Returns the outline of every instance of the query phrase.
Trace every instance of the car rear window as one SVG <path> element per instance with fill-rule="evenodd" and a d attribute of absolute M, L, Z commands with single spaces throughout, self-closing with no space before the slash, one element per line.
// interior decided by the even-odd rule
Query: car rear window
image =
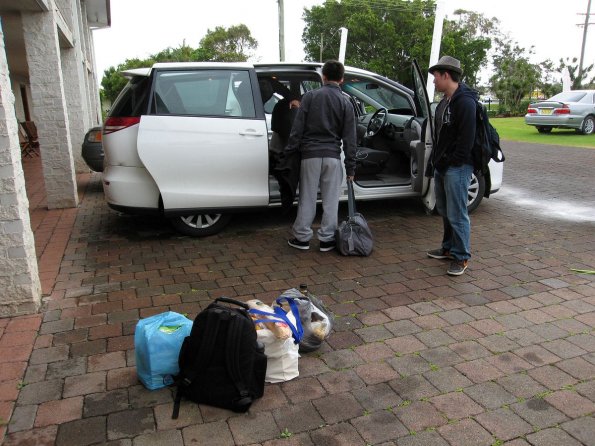
<path fill-rule="evenodd" d="M 578 102 L 585 97 L 587 93 L 585 92 L 562 92 L 549 99 L 553 101 L 568 102 Z"/>
<path fill-rule="evenodd" d="M 137 117 L 146 112 L 147 106 L 149 85 L 149 78 L 144 76 L 136 76 L 131 79 L 122 91 L 115 101 L 108 115 L 111 117 Z"/>

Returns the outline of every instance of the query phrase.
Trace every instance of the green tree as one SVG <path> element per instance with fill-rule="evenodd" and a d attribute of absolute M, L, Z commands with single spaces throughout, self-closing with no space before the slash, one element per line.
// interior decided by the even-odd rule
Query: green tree
<path fill-rule="evenodd" d="M 567 68 L 569 73 L 572 84 L 571 89 L 574 90 L 585 88 L 589 88 L 595 85 L 595 76 L 589 79 L 590 72 L 595 68 L 595 64 L 593 64 L 583 67 L 583 72 L 580 78 L 578 76 L 579 69 L 578 64 L 578 59 L 575 57 L 571 59 L 567 57 L 566 59 L 561 58 L 559 62 L 559 67 L 558 71 L 561 72 L 565 68 Z"/>
<path fill-rule="evenodd" d="M 112 104 L 128 81 L 120 72 L 135 68 L 150 67 L 157 62 L 217 61 L 245 61 L 251 56 L 251 51 L 257 48 L 258 43 L 251 35 L 250 31 L 245 25 L 241 24 L 228 28 L 218 27 L 213 31 L 207 30 L 207 33 L 200 42 L 200 48 L 193 48 L 184 41 L 178 48 L 169 47 L 144 59 L 128 59 L 123 63 L 105 70 L 101 83 L 102 89 L 100 93 L 102 102 L 106 101 Z"/>
<path fill-rule="evenodd" d="M 514 114 L 519 114 L 523 111 L 521 101 L 535 89 L 540 79 L 540 71 L 538 65 L 531 63 L 526 54 L 526 50 L 507 38 L 502 39 L 504 40 L 497 39 L 497 49 L 496 53 L 493 57 L 494 73 L 490 79 L 491 89 L 500 100 L 500 106 Z"/>
<path fill-rule="evenodd" d="M 556 68 L 551 60 L 548 59 L 538 64 L 541 75 L 536 88 L 541 92 L 543 98 L 549 98 L 562 91 L 562 83 L 560 82 L 561 74 L 561 70 Z"/>
<path fill-rule="evenodd" d="M 175 62 L 198 61 L 205 61 L 201 57 L 198 50 L 188 45 L 184 42 L 177 48 L 173 48 L 169 47 L 151 56 L 150 55 L 150 59 L 158 62 Z"/>
<path fill-rule="evenodd" d="M 124 63 L 120 64 L 116 67 L 111 67 L 104 71 L 104 74 L 101 83 L 102 91 L 101 96 L 102 102 L 106 101 L 110 104 L 112 104 L 128 81 L 121 73 L 123 71 L 135 68 L 139 68 L 151 66 L 153 64 L 145 60 L 138 59 L 127 59 Z"/>
<path fill-rule="evenodd" d="M 305 28 L 302 37 L 307 60 L 318 61 L 338 58 L 340 35 L 339 28 L 346 27 L 349 31 L 346 52 L 346 64 L 355 66 L 377 72 L 391 78 L 410 80 L 411 74 L 411 61 L 414 57 L 427 66 L 431 45 L 434 9 L 435 5 L 433 0 L 389 0 L 382 2 L 374 0 L 344 0 L 339 3 L 337 0 L 328 0 L 323 4 L 304 11 Z"/>
<path fill-rule="evenodd" d="M 478 77 L 482 68 L 486 66 L 488 59 L 487 55 L 492 45 L 492 38 L 497 35 L 499 22 L 497 18 L 488 18 L 478 13 L 459 9 L 454 12 L 455 19 L 445 21 L 443 35 L 441 43 L 441 54 L 447 54 L 459 59 L 464 70 L 463 80 L 470 86 L 478 88 L 479 81 Z"/>
<path fill-rule="evenodd" d="M 246 61 L 252 56 L 253 51 L 257 49 L 258 45 L 257 41 L 252 37 L 250 31 L 246 25 L 240 24 L 226 29 L 222 27 L 216 27 L 213 31 L 208 30 L 206 35 L 200 42 L 200 47 L 201 57 L 206 57 L 212 61 L 222 61 L 229 62 Z"/>
<path fill-rule="evenodd" d="M 345 27 L 349 30 L 346 52 L 346 64 L 374 71 L 406 84 L 411 84 L 411 61 L 416 58 L 422 70 L 428 69 L 435 14 L 435 0 L 343 0 L 326 0 L 324 4 L 304 10 L 305 29 L 302 38 L 307 59 L 313 61 L 322 61 L 338 57 L 340 34 L 339 28 Z M 479 70 L 486 62 L 491 42 L 489 35 L 495 28 L 497 20 L 484 18 L 481 14 L 461 10 L 456 12 L 457 20 L 446 20 L 442 43 L 442 54 L 450 54 L 461 60 L 465 70 L 465 79 L 470 81 L 471 85 L 475 85 Z"/>

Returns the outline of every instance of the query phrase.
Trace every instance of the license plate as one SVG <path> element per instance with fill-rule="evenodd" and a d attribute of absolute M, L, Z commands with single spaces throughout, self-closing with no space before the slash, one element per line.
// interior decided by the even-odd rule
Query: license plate
<path fill-rule="evenodd" d="M 543 115 L 552 115 L 553 111 L 553 109 L 540 109 L 540 114 Z"/>

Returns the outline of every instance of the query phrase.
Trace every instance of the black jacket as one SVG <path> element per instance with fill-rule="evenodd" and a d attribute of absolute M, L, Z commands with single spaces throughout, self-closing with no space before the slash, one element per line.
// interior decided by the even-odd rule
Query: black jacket
<path fill-rule="evenodd" d="M 476 114 L 478 94 L 466 85 L 461 83 L 449 101 L 445 96 L 437 106 L 435 117 L 436 145 L 433 149 L 431 160 L 433 167 L 444 173 L 449 166 L 459 166 L 465 164 L 473 165 L 472 150 L 475 141 L 476 123 Z"/>
<path fill-rule="evenodd" d="M 307 92 L 303 97 L 296 117 L 294 121 L 286 151 L 300 150 L 302 159 L 324 157 L 340 159 L 341 147 L 345 154 L 345 169 L 348 176 L 354 175 L 355 169 L 356 139 L 356 126 L 354 109 L 351 103 L 342 92 L 340 86 L 334 83 L 327 83 L 321 88 Z"/>

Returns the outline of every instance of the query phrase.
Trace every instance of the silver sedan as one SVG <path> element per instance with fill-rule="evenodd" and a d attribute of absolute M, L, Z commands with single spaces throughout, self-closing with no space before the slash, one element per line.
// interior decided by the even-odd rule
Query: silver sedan
<path fill-rule="evenodd" d="M 578 132 L 586 135 L 595 133 L 595 90 L 574 90 L 560 93 L 547 100 L 529 104 L 525 119 L 525 124 L 535 126 L 540 133 L 550 133 L 553 128 L 573 128 Z"/>

